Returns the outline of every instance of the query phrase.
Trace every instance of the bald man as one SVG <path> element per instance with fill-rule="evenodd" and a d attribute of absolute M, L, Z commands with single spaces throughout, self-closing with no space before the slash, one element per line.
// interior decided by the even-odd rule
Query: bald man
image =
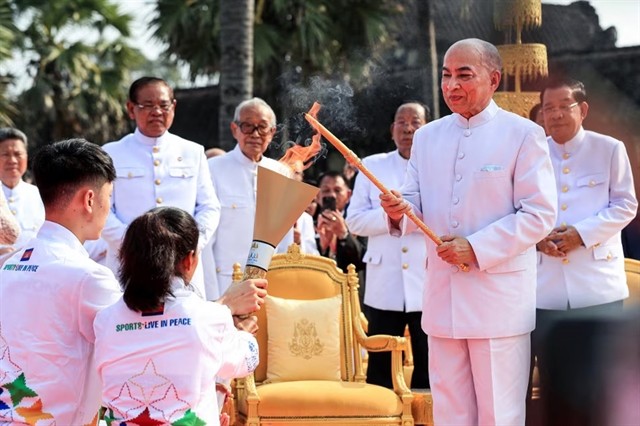
<path fill-rule="evenodd" d="M 410 232 L 416 227 L 402 216 L 411 209 L 441 237 L 443 245 L 427 245 L 427 275 L 424 289 L 422 326 L 428 336 L 430 384 L 433 396 L 435 425 L 524 425 L 526 396 L 530 359 L 530 334 L 535 325 L 536 259 L 535 244 L 550 232 L 556 219 L 556 195 L 553 171 L 543 129 L 535 123 L 499 108 L 491 99 L 500 84 L 502 62 L 496 47 L 482 40 L 468 39 L 454 43 L 446 52 L 442 72 L 441 93 L 453 114 L 425 125 L 416 131 L 402 192 L 381 196 L 381 203 L 388 216 L 390 232 L 398 235 Z M 468 273 L 460 269 L 460 264 L 468 265 Z"/>

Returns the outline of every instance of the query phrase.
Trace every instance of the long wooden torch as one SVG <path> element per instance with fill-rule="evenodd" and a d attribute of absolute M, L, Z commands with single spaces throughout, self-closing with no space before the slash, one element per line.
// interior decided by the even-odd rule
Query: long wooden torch
<path fill-rule="evenodd" d="M 391 194 L 391 191 L 383 185 L 375 175 L 363 165 L 359 157 L 317 120 L 314 116 L 309 113 L 305 113 L 305 118 L 310 124 L 314 128 L 344 156 L 347 161 L 361 172 L 384 194 Z M 405 214 L 411 221 L 415 223 L 418 228 L 438 246 L 444 242 L 411 210 Z M 321 106 L 315 102 L 310 111 L 311 112 L 317 112 Z M 469 270 L 468 264 L 459 264 L 458 267 L 465 272 Z"/>

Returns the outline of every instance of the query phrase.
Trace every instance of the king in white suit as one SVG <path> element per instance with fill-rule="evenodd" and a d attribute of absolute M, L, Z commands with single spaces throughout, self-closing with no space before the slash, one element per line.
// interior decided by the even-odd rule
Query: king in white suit
<path fill-rule="evenodd" d="M 407 201 L 398 193 L 381 196 L 382 204 L 389 217 L 390 232 L 406 234 L 414 229 L 413 224 L 402 218 L 406 211 L 415 210 L 444 242 L 439 246 L 428 244 L 427 277 L 424 290 L 422 326 L 429 337 L 429 370 L 436 425 L 525 425 L 525 402 L 530 360 L 530 334 L 535 324 L 536 257 L 534 245 L 552 229 L 556 217 L 554 176 L 543 129 L 535 123 L 499 108 L 491 99 L 501 80 L 501 59 L 495 46 L 479 39 L 468 39 L 454 43 L 445 54 L 441 85 L 443 96 L 453 114 L 425 125 L 415 133 L 413 147 L 402 192 Z M 461 271 L 460 264 L 468 264 L 468 272 Z"/>

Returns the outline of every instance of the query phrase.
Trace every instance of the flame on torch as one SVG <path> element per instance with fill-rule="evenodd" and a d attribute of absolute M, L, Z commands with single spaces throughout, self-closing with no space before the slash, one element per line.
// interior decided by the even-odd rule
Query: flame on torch
<path fill-rule="evenodd" d="M 322 149 L 321 138 L 321 134 L 317 132 L 312 136 L 312 142 L 309 146 L 294 145 L 287 149 L 283 157 L 278 162 L 285 164 L 291 168 L 293 172 L 298 172 L 300 173 L 308 168 L 314 163 L 310 160 L 317 156 Z M 321 105 L 315 102 L 308 114 L 310 114 L 314 117 L 316 117 Z"/>

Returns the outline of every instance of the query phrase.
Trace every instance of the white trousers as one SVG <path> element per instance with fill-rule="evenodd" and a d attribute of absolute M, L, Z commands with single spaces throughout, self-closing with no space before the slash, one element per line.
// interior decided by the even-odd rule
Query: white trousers
<path fill-rule="evenodd" d="M 511 337 L 484 339 L 463 339 L 441 338 L 428 336 L 429 352 L 429 372 L 433 403 L 434 422 L 436 426 L 523 426 L 525 422 L 525 402 L 529 375 L 530 353 L 530 333 Z"/>

